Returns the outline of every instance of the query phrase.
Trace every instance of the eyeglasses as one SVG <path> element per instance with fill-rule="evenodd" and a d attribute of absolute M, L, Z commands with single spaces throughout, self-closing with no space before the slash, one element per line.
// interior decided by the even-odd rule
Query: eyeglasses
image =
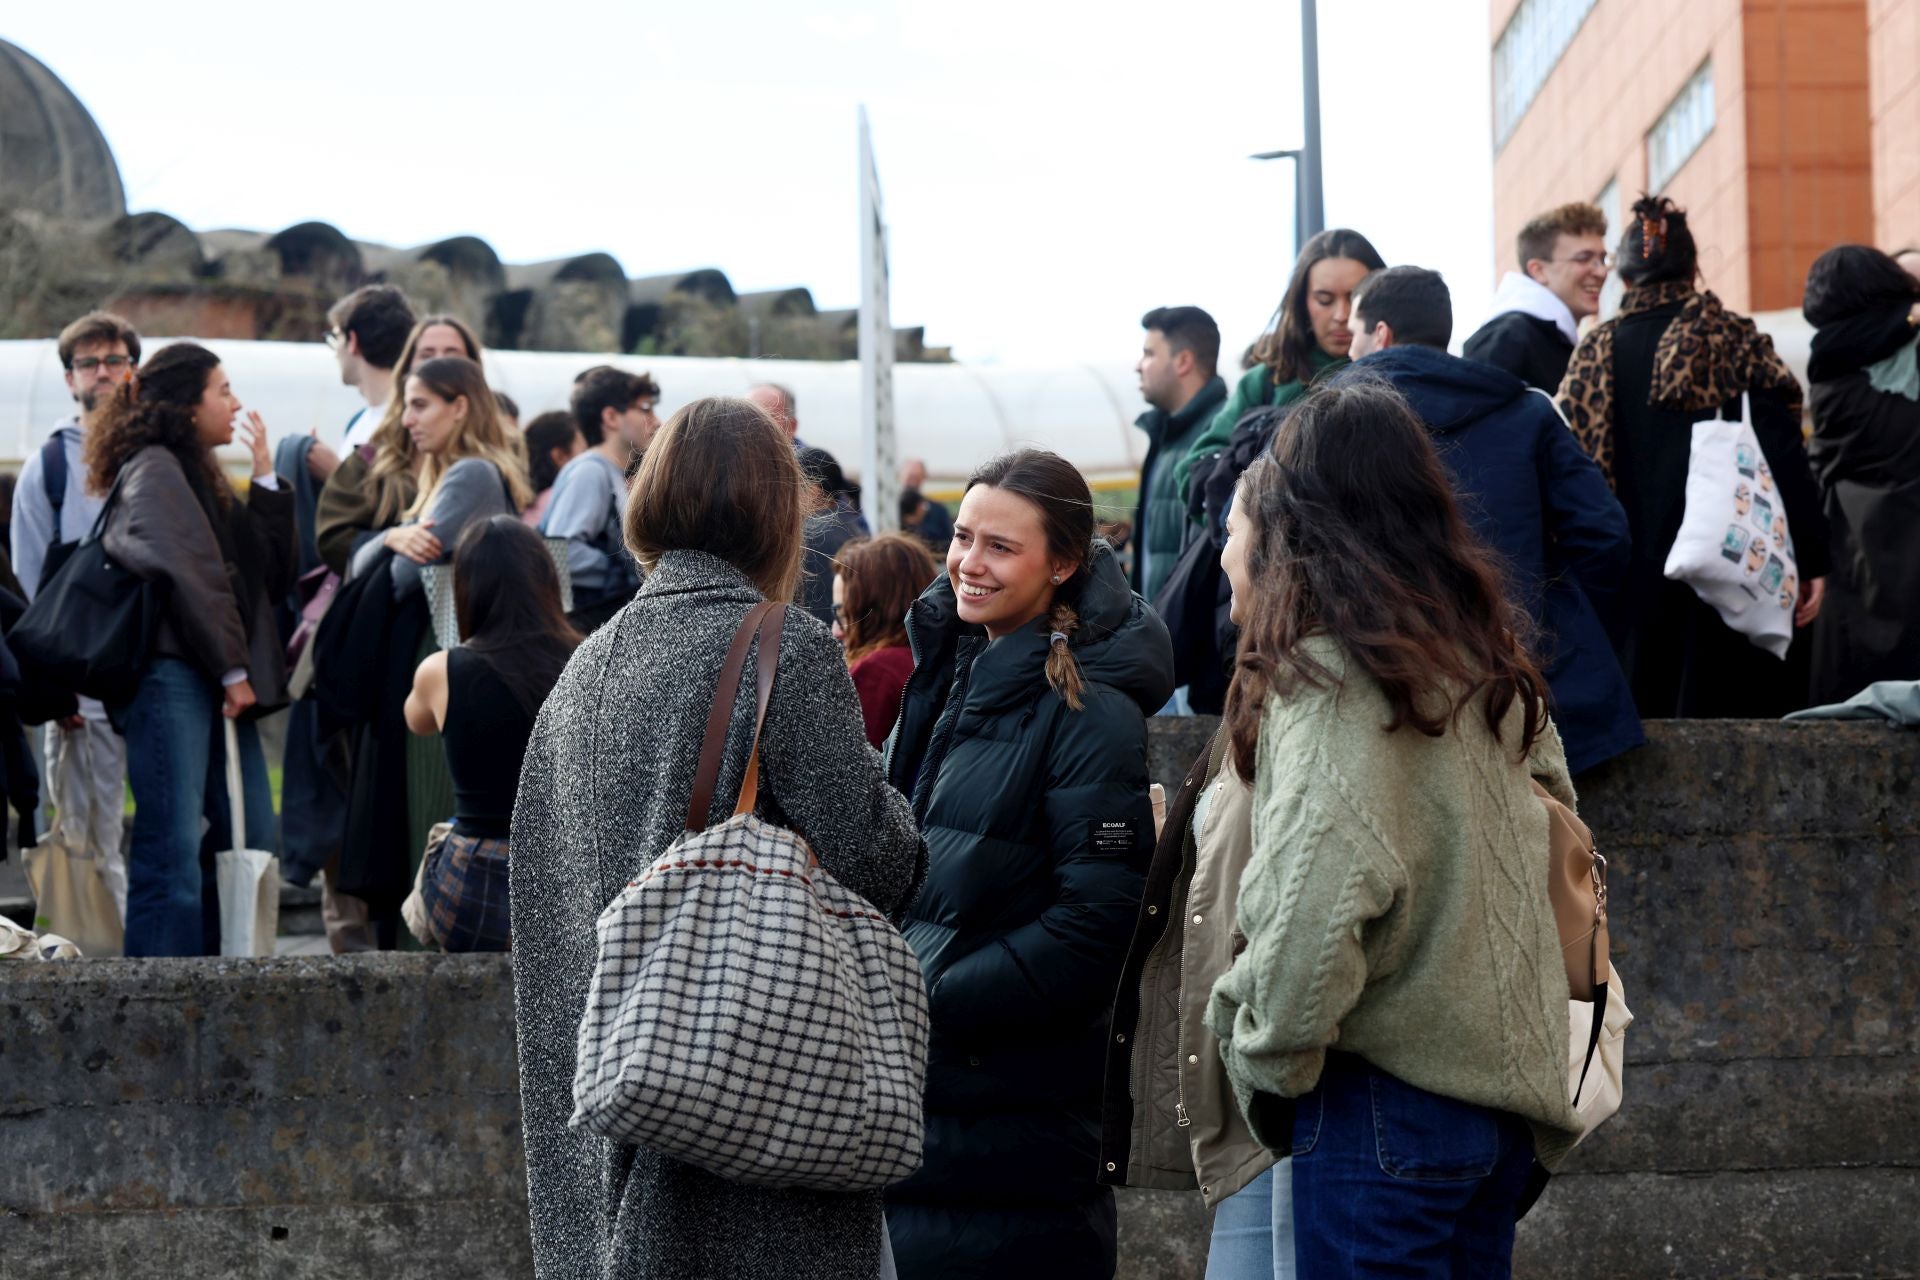
<path fill-rule="evenodd" d="M 1554 262 L 1568 262 L 1582 269 L 1587 269 L 1597 264 L 1609 270 L 1613 269 L 1617 263 L 1616 255 L 1609 253 L 1590 251 L 1583 251 L 1565 259 L 1549 259 Z"/>
<path fill-rule="evenodd" d="M 119 373 L 128 369 L 133 365 L 132 357 L 125 355 L 112 355 L 105 357 L 80 357 L 73 360 L 71 368 L 77 372 L 91 372 L 104 365 L 110 372 Z"/>
<path fill-rule="evenodd" d="M 337 350 L 344 341 L 344 336 L 338 328 L 331 328 L 324 336 L 324 342 L 330 349 Z"/>

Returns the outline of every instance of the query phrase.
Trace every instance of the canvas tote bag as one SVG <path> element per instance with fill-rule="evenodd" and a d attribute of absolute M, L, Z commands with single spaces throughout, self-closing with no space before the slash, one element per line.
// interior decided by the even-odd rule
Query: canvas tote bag
<path fill-rule="evenodd" d="M 125 944 L 122 918 L 106 876 L 105 862 L 81 842 L 68 838 L 57 813 L 53 829 L 23 855 L 30 889 L 35 900 L 34 927 L 39 933 L 57 935 L 74 943 L 85 957 L 113 957 L 121 955 Z"/>
<path fill-rule="evenodd" d="M 1739 422 L 1711 419 L 1693 424 L 1683 523 L 1663 568 L 1666 578 L 1687 583 L 1705 603 L 1714 608 L 1728 627 L 1783 660 L 1792 639 L 1799 578 L 1784 502 L 1752 425 L 1750 398 L 1743 392 Z"/>
<path fill-rule="evenodd" d="M 846 1192 L 879 1188 L 905 1178 L 921 1165 L 929 1014 L 918 959 L 887 919 L 821 868 L 800 836 L 757 817 L 758 742 L 774 678 L 786 605 L 762 604 L 749 613 L 733 641 L 715 692 L 683 835 L 615 897 L 597 920 L 598 955 L 579 1032 L 571 1127 L 618 1142 L 643 1145 L 734 1182 Z M 759 633 L 754 737 L 738 803 L 730 817 L 710 830 L 707 823 L 746 652 Z"/>
<path fill-rule="evenodd" d="M 246 847 L 245 810 L 237 731 L 233 720 L 224 718 L 227 784 L 230 810 L 230 831 L 233 847 L 216 855 L 216 877 L 220 902 L 221 956 L 269 956 L 275 953 L 279 908 L 279 860 L 274 854 Z"/>

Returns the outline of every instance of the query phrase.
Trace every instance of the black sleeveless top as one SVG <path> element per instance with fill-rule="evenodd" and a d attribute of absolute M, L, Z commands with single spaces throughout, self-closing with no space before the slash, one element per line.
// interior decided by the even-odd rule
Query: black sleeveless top
<path fill-rule="evenodd" d="M 523 708 L 486 659 L 458 646 L 448 651 L 448 702 L 442 737 L 455 797 L 455 828 L 461 834 L 474 837 L 507 838 L 526 747 L 534 725 L 534 715 Z"/>

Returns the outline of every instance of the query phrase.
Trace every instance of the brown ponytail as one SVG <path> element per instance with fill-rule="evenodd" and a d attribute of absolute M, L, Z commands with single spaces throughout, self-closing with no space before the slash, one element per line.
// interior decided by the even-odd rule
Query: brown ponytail
<path fill-rule="evenodd" d="M 1070 639 L 1080 626 L 1079 614 L 1070 603 L 1058 600 L 1052 606 L 1047 617 L 1047 624 L 1051 631 L 1048 655 L 1045 664 L 1045 671 L 1049 684 L 1063 699 L 1072 711 L 1083 710 L 1084 679 L 1070 649 Z"/>

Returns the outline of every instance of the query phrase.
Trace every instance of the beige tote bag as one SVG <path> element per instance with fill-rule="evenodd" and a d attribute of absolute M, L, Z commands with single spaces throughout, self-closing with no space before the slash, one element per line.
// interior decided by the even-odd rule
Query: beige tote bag
<path fill-rule="evenodd" d="M 23 855 L 29 887 L 35 901 L 34 928 L 40 934 L 55 934 L 74 943 L 86 957 L 110 957 L 122 955 L 125 931 L 101 861 L 93 856 L 92 851 L 67 839 L 57 815 L 53 829 Z"/>

